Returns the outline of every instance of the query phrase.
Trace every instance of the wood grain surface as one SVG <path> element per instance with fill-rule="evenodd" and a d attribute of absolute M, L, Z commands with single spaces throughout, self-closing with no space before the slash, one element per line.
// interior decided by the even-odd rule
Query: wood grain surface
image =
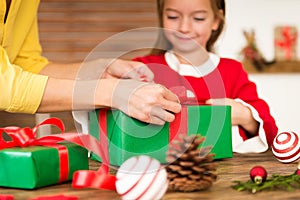
<path fill-rule="evenodd" d="M 264 191 L 254 194 L 246 192 L 237 192 L 230 187 L 234 184 L 231 182 L 235 180 L 246 181 L 249 179 L 249 170 L 256 165 L 261 165 L 265 167 L 269 174 L 278 174 L 285 175 L 293 173 L 297 167 L 297 163 L 289 164 L 283 164 L 277 161 L 273 156 L 271 151 L 268 152 L 260 154 L 234 154 L 234 157 L 229 159 L 217 161 L 218 167 L 218 179 L 209 190 L 200 192 L 184 193 L 174 192 L 168 191 L 163 198 L 163 200 L 197 200 L 201 199 L 206 200 L 255 200 L 259 199 L 264 200 L 295 200 L 300 198 L 300 190 L 288 191 Z M 63 194 L 69 196 L 76 196 L 80 199 L 85 200 L 116 200 L 121 198 L 113 191 L 90 189 L 72 189 L 71 183 L 67 183 L 63 184 L 50 186 L 34 190 L 25 190 L 4 188 L 0 188 L 0 194 L 13 194 L 16 200 L 26 200 L 40 196 L 49 195 L 54 195 Z M 90 161 L 90 169 L 97 170 L 100 165 L 101 164 L 95 161 Z"/>

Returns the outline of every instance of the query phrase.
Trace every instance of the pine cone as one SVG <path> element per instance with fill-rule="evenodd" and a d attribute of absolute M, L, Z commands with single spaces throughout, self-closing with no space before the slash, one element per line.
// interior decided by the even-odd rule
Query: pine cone
<path fill-rule="evenodd" d="M 167 160 L 169 164 L 166 168 L 168 174 L 169 184 L 169 190 L 184 192 L 189 192 L 207 189 L 212 186 L 213 182 L 216 180 L 217 176 L 214 172 L 216 169 L 216 163 L 213 163 L 214 155 L 210 153 L 212 147 L 204 147 L 198 148 L 201 143 L 206 139 L 197 134 L 192 136 L 182 137 L 182 141 L 177 141 L 172 144 L 167 154 Z"/>

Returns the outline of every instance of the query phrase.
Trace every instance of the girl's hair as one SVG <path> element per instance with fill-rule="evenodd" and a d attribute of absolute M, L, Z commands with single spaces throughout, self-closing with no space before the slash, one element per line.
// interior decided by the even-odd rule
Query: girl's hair
<path fill-rule="evenodd" d="M 225 0 L 210 0 L 211 2 L 211 6 L 213 10 L 215 18 L 219 19 L 219 26 L 217 30 L 213 31 L 211 36 L 206 46 L 206 50 L 211 52 L 214 51 L 213 46 L 222 32 L 225 25 L 225 11 L 226 13 L 225 6 Z M 155 48 L 149 53 L 155 55 L 160 54 L 172 48 L 172 44 L 168 41 L 164 34 L 164 33 L 163 29 L 160 29 L 158 35 L 157 42 L 156 40 Z M 165 0 L 157 0 L 157 11 L 159 22 L 159 27 L 163 28 L 163 14 L 164 4 Z M 223 12 L 219 12 L 220 9 Z"/>

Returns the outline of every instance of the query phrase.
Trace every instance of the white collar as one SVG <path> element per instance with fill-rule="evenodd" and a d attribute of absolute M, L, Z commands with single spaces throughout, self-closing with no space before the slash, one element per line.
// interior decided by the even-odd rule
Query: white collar
<path fill-rule="evenodd" d="M 212 72 L 215 68 L 216 69 L 220 61 L 220 57 L 218 55 L 211 53 L 209 53 L 209 58 L 206 62 L 199 66 L 195 66 L 187 64 L 181 64 L 178 59 L 174 54 L 172 51 L 169 51 L 165 53 L 165 59 L 170 68 L 177 72 L 178 73 L 183 76 L 188 76 L 197 77 L 197 78 L 205 76 Z"/>

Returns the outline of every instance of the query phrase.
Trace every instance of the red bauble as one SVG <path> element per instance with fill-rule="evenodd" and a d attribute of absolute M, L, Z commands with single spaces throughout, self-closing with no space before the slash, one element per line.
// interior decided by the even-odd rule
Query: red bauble
<path fill-rule="evenodd" d="M 284 163 L 290 163 L 298 161 L 300 157 L 300 135 L 294 132 L 280 132 L 274 139 L 272 147 L 272 151 L 277 160 Z"/>
<path fill-rule="evenodd" d="M 257 166 L 253 167 L 250 171 L 250 177 L 252 181 L 258 184 L 262 183 L 266 180 L 267 176 L 267 172 L 264 167 L 260 166 Z"/>
<path fill-rule="evenodd" d="M 297 168 L 295 172 L 296 175 L 300 175 L 300 163 L 299 161 Z"/>

